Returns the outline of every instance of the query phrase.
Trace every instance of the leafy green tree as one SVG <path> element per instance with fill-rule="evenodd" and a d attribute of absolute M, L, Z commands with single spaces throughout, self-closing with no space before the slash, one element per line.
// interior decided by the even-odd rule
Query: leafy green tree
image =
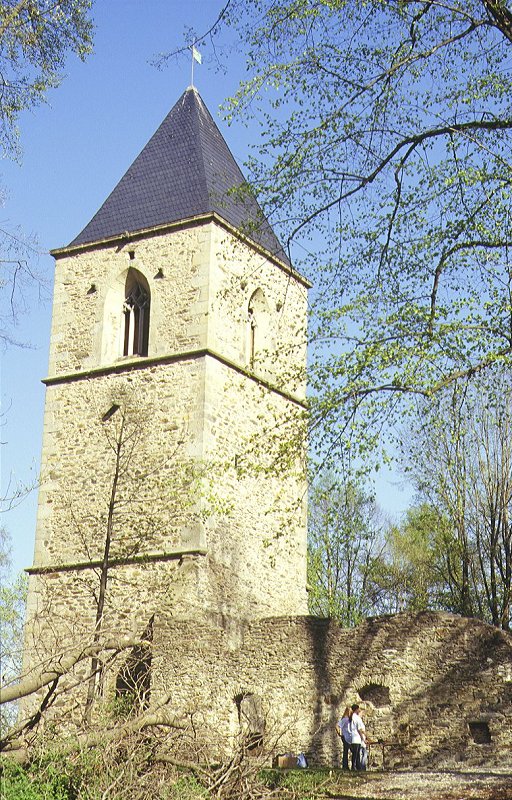
<path fill-rule="evenodd" d="M 354 479 L 347 477 L 340 479 L 328 474 L 320 479 L 311 491 L 308 536 L 308 575 L 310 611 L 316 615 L 335 618 L 348 627 L 356 625 L 371 611 L 368 592 L 371 565 L 378 552 L 381 542 L 382 516 L 373 496 L 364 490 L 363 486 Z"/>
<path fill-rule="evenodd" d="M 479 613 L 475 574 L 475 551 L 468 523 L 468 464 L 466 456 L 468 445 L 468 433 L 464 407 L 467 397 L 467 383 L 455 384 L 437 397 L 432 405 L 419 402 L 417 424 L 409 429 L 406 442 L 403 446 L 405 468 L 414 481 L 420 496 L 438 510 L 439 515 L 446 515 L 450 523 L 444 535 L 443 549 L 443 570 L 450 599 L 446 602 L 449 609 L 466 616 L 473 616 Z"/>
<path fill-rule="evenodd" d="M 19 137 L 18 121 L 21 113 L 44 102 L 49 90 L 60 85 L 67 55 L 73 53 L 83 60 L 92 50 L 92 37 L 93 25 L 90 15 L 93 0 L 0 0 L 0 155 L 18 160 L 21 152 Z M 26 309 L 28 290 L 34 285 L 38 285 L 40 291 L 45 291 L 45 283 L 35 264 L 40 251 L 36 240 L 26 235 L 17 223 L 11 222 L 0 229 L 0 240 L 2 277 L 1 286 L 5 298 L 0 317 L 0 346 L 22 345 L 14 332 L 17 319 Z M 4 205 L 4 193 L 0 185 L 0 207 Z"/>
<path fill-rule="evenodd" d="M 443 553 L 451 534 L 448 523 L 435 508 L 424 503 L 409 508 L 402 523 L 389 527 L 386 537 L 386 546 L 381 556 L 375 559 L 372 565 L 370 594 L 376 611 L 380 613 L 395 613 L 403 611 L 418 611 L 442 608 L 453 611 L 447 591 L 443 565 Z"/>
<path fill-rule="evenodd" d="M 2 687 L 19 678 L 21 672 L 22 660 L 23 627 L 25 615 L 25 608 L 27 589 L 27 580 L 25 574 L 21 573 L 13 578 L 11 572 L 10 547 L 9 537 L 5 528 L 0 528 L 0 660 L 1 670 L 0 683 Z M 16 714 L 16 703 L 1 707 L 0 713 L 0 729 L 3 731 L 14 722 Z"/>
<path fill-rule="evenodd" d="M 380 431 L 403 413 L 405 395 L 431 395 L 462 376 L 473 376 L 495 362 L 510 363 L 512 352 L 511 180 L 512 79 L 509 68 L 512 36 L 512 13 L 504 0 L 282 0 L 231 0 L 225 16 L 248 47 L 248 75 L 229 105 L 227 114 L 258 120 L 262 140 L 251 165 L 252 183 L 269 217 L 294 255 L 294 264 L 313 277 L 316 289 L 311 330 L 316 347 L 311 363 L 310 380 L 316 436 L 313 442 L 334 465 L 355 421 L 363 420 L 359 433 L 362 448 L 377 443 Z"/>
<path fill-rule="evenodd" d="M 93 24 L 89 14 L 93 0 L 55 0 L 51 3 L 44 0 L 1 0 L 0 5 L 0 116 L 2 123 L 0 127 L 0 142 L 3 155 L 15 155 L 19 154 L 17 121 L 22 111 L 33 107 L 44 101 L 48 90 L 59 85 L 62 79 L 62 73 L 68 53 L 74 53 L 83 60 L 92 50 L 92 34 Z"/>
<path fill-rule="evenodd" d="M 451 609 L 466 615 L 476 615 L 504 629 L 510 628 L 512 592 L 512 396 L 509 385 L 509 371 L 495 368 L 486 375 L 478 377 L 471 387 L 465 380 L 455 384 L 450 391 L 439 397 L 435 408 L 428 411 L 423 408 L 415 436 L 408 436 L 407 457 L 410 473 L 415 480 L 418 490 L 449 522 L 451 534 L 445 537 L 442 553 L 444 577 L 451 596 Z"/>

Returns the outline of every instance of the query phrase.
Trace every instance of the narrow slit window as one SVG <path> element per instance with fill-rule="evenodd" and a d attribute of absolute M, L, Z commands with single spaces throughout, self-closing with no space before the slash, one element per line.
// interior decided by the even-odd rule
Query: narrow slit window
<path fill-rule="evenodd" d="M 248 314 L 249 324 L 249 363 L 251 370 L 254 366 L 255 354 L 256 322 L 253 310 L 250 306 Z"/>

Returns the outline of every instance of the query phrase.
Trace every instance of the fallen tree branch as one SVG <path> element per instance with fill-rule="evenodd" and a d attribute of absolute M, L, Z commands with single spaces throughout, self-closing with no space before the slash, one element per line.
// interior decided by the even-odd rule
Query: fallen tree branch
<path fill-rule="evenodd" d="M 154 757 L 155 763 L 162 763 L 171 765 L 181 769 L 187 769 L 195 775 L 204 779 L 210 778 L 210 773 L 207 768 L 203 767 L 197 763 L 175 758 L 164 754 L 160 754 Z"/>
<path fill-rule="evenodd" d="M 186 730 L 188 726 L 182 722 L 186 716 L 178 716 L 171 714 L 169 710 L 161 709 L 159 713 L 153 711 L 139 717 L 124 725 L 106 730 L 87 732 L 81 733 L 73 740 L 63 742 L 59 747 L 60 752 L 69 753 L 79 749 L 88 749 L 122 739 L 124 735 L 138 733 L 147 728 L 154 727 L 168 727 L 177 730 Z"/>
<path fill-rule="evenodd" d="M 98 642 L 73 650 L 67 654 L 63 654 L 53 663 L 35 675 L 26 677 L 14 685 L 2 688 L 0 692 L 0 705 L 9 702 L 20 699 L 36 692 L 68 673 L 79 662 L 97 655 L 103 651 L 112 650 L 118 653 L 126 649 L 139 646 L 151 647 L 151 642 L 139 639 L 123 638 L 125 639 L 110 640 L 103 642 Z"/>
<path fill-rule="evenodd" d="M 169 709 L 165 707 L 170 699 L 167 695 L 159 704 L 149 709 L 143 714 L 121 725 L 106 730 L 86 731 L 68 739 L 59 741 L 59 754 L 69 754 L 75 751 L 89 749 L 95 747 L 102 746 L 117 740 L 121 740 L 124 736 L 140 732 L 150 727 L 163 727 L 186 731 L 189 725 L 185 721 L 190 714 L 177 715 Z M 10 741 L 3 753 L 21 763 L 26 762 L 28 758 L 28 751 L 25 743 L 21 739 Z"/>

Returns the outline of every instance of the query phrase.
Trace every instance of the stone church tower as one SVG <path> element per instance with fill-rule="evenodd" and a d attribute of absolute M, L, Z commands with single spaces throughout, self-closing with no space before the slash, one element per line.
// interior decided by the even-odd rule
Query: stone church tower
<path fill-rule="evenodd" d="M 355 629 L 342 629 L 336 621 L 307 617 L 304 433 L 307 281 L 295 272 L 252 196 L 243 189 L 243 176 L 196 90 L 185 92 L 93 219 L 68 246 L 55 251 L 56 273 L 35 556 L 30 575 L 24 673 L 45 677 L 40 695 L 26 697 L 21 708 L 36 724 L 42 707 L 45 733 L 80 733 L 84 719 L 102 733 L 118 730 L 121 709 L 162 709 L 166 720 L 185 719 L 197 753 L 218 759 L 244 741 L 251 753 L 304 752 L 312 764 L 339 764 L 341 751 L 334 727 L 347 703 L 362 702 L 370 738 L 383 744 L 373 748 L 373 766 L 512 768 L 512 636 L 480 621 L 434 612 L 370 618 Z"/>
<path fill-rule="evenodd" d="M 89 636 L 96 616 L 101 575 L 104 579 L 103 629 L 120 630 L 145 623 L 162 608 L 176 619 L 250 620 L 277 615 L 306 613 L 306 484 L 303 445 L 305 386 L 307 281 L 294 270 L 251 194 L 245 191 L 242 174 L 196 89 L 187 89 L 91 221 L 68 246 L 52 251 L 56 261 L 54 298 L 35 555 L 30 574 L 27 664 L 37 661 L 69 637 Z"/>

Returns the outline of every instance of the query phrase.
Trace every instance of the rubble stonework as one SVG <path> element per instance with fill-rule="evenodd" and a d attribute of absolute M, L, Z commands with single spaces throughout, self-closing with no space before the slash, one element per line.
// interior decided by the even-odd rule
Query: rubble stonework
<path fill-rule="evenodd" d="M 238 647 L 232 649 L 233 632 L 215 625 L 187 626 L 161 617 L 155 629 L 155 650 L 163 654 L 153 662 L 153 692 L 173 674 L 176 709 L 195 711 L 205 722 L 209 732 L 216 732 L 225 742 L 239 730 L 239 695 L 259 697 L 263 706 L 269 737 L 279 731 L 281 752 L 306 752 L 312 765 L 341 765 L 341 747 L 334 728 L 346 704 L 360 702 L 370 739 L 377 743 L 371 747 L 371 762 L 374 767 L 424 767 L 434 769 L 512 767 L 512 635 L 479 621 L 445 613 L 428 612 L 371 618 L 355 629 L 342 629 L 336 622 L 312 617 L 286 617 L 257 620 L 240 629 Z M 179 641 L 179 658 L 174 657 L 175 643 Z"/>
<path fill-rule="evenodd" d="M 129 421 L 137 430 L 127 476 L 118 485 L 118 505 L 122 508 L 112 540 L 111 559 L 148 556 L 166 561 L 170 555 L 183 553 L 197 556 L 199 576 L 188 608 L 249 617 L 306 610 L 305 474 L 303 457 L 272 475 L 264 464 L 273 460 L 281 439 L 273 438 L 273 429 L 299 428 L 304 410 L 305 316 L 306 286 L 215 223 L 208 222 L 144 237 L 126 246 L 118 244 L 62 253 L 57 259 L 50 362 L 47 390 L 38 519 L 29 608 L 44 591 L 42 571 L 67 569 L 67 580 L 84 582 L 84 564 L 102 559 L 106 518 L 114 471 L 112 421 L 103 419 L 113 404 L 129 405 Z M 104 307 L 112 302 L 111 291 L 133 264 L 145 276 L 152 290 L 149 358 L 111 358 L 110 343 L 119 341 L 119 332 L 109 330 L 121 317 L 121 298 L 114 321 Z M 260 362 L 249 364 L 247 349 L 248 302 L 256 287 L 261 288 L 272 311 L 272 335 L 256 354 Z M 130 581 L 116 580 L 110 591 L 128 606 L 138 580 L 142 592 L 150 591 L 148 579 L 132 561 Z M 57 603 L 66 603 L 64 589 Z M 286 576 L 297 576 L 291 587 Z M 78 608 L 88 608 L 84 598 Z"/>

